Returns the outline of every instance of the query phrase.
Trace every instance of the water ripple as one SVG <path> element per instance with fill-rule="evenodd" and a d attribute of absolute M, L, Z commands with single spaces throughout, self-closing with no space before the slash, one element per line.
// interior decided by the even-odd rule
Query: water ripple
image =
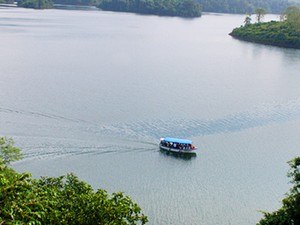
<path fill-rule="evenodd" d="M 300 100 L 295 100 L 281 105 L 265 105 L 250 111 L 242 112 L 235 114 L 226 116 L 222 118 L 211 120 L 196 119 L 190 120 L 168 120 L 164 121 L 160 120 L 152 121 L 143 121 L 139 122 L 115 125 L 114 128 L 116 128 L 120 134 L 131 136 L 140 136 L 157 138 L 162 136 L 191 137 L 191 136 L 208 135 L 219 133 L 236 132 L 247 129 L 258 127 L 266 126 L 270 124 L 283 122 L 299 118 L 300 116 Z"/>

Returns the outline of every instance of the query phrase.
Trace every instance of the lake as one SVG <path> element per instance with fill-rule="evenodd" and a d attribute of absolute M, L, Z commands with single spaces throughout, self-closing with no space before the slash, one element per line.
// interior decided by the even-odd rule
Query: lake
<path fill-rule="evenodd" d="M 173 224 L 234 225 L 254 225 L 262 216 L 259 210 L 271 211 L 280 207 L 282 199 L 290 187 L 289 180 L 286 176 L 289 167 L 286 162 L 300 153 L 300 50 L 286 49 L 239 41 L 228 35 L 233 28 L 242 25 L 245 15 L 206 14 L 196 19 L 185 19 L 98 11 L 60 10 L 35 10 L 15 8 L 0 8 L 0 135 L 12 137 L 25 154 L 24 159 L 11 165 L 19 172 L 30 171 L 34 177 L 47 176 L 57 176 L 72 172 L 96 188 L 102 188 L 112 192 L 123 191 L 138 203 L 149 218 L 151 225 Z M 159 137 L 168 136 L 191 139 L 198 148 L 197 157 L 187 158 L 164 154 L 158 150 Z M 268 15 L 265 20 L 278 19 L 277 15 Z"/>

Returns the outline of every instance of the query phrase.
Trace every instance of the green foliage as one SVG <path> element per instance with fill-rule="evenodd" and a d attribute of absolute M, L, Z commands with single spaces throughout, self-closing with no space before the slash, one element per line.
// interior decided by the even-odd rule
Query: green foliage
<path fill-rule="evenodd" d="M 48 9 L 53 7 L 53 3 L 52 0 L 19 0 L 18 2 L 18 6 L 21 7 L 25 8 L 42 9 Z"/>
<path fill-rule="evenodd" d="M 194 0 L 102 0 L 98 7 L 103 10 L 116 11 L 129 12 L 133 12 L 143 14 L 148 14 L 161 15 L 169 16 L 192 17 L 201 17 L 201 6 Z"/>
<path fill-rule="evenodd" d="M 252 19 L 251 18 L 251 14 L 247 14 L 244 21 L 245 26 L 251 24 Z"/>
<path fill-rule="evenodd" d="M 263 8 L 272 13 L 280 13 L 289 5 L 288 0 L 197 0 L 203 7 L 203 11 L 211 12 L 230 13 L 238 13 L 243 14 L 250 13 L 254 13 L 255 9 L 259 8 Z"/>
<path fill-rule="evenodd" d="M 262 22 L 262 20 L 264 17 L 266 13 L 266 10 L 262 8 L 257 8 L 256 10 L 255 8 L 256 19 L 257 17 L 257 22 L 260 22 L 258 23 Z"/>
<path fill-rule="evenodd" d="M 74 175 L 70 174 L 56 178 L 50 178 L 44 177 L 40 179 L 33 179 L 30 174 L 20 174 L 6 167 L 0 166 L 0 224 L 36 224 L 69 225 L 106 224 L 145 224 L 147 221 L 147 217 L 141 213 L 140 207 L 127 196 L 122 193 L 113 193 L 111 197 L 106 191 L 102 190 L 94 192 L 90 185 L 80 180 Z"/>
<path fill-rule="evenodd" d="M 53 0 L 53 3 L 56 4 L 73 5 L 92 6 L 95 6 L 99 4 L 101 0 Z"/>
<path fill-rule="evenodd" d="M 285 21 L 281 22 L 271 21 L 272 22 L 262 23 L 249 24 L 246 26 L 242 26 L 233 30 L 230 35 L 236 38 L 247 41 L 265 44 L 290 48 L 296 48 L 300 49 L 300 33 L 292 27 Z"/>
<path fill-rule="evenodd" d="M 0 0 L 0 3 L 9 4 L 13 4 L 14 2 L 14 0 Z"/>
<path fill-rule="evenodd" d="M 8 164 L 11 162 L 19 160 L 22 158 L 21 150 L 19 148 L 15 147 L 14 148 L 14 143 L 12 139 L 11 138 L 1 137 L 0 138 L 0 165 L 3 164 L 7 165 Z"/>
<path fill-rule="evenodd" d="M 48 177 L 43 177 L 39 179 L 32 178 L 30 174 L 26 173 L 21 174 L 8 167 L 2 159 L 0 166 L 0 224 L 5 225 L 16 224 L 45 225 L 49 224 L 54 225 L 82 225 L 107 224 L 116 225 L 139 224 L 145 224 L 148 220 L 146 216 L 141 212 L 141 208 L 127 196 L 120 192 L 109 195 L 105 190 L 99 189 L 95 193 L 90 185 L 80 180 L 73 174 L 62 176 L 56 178 Z M 6 139 L 0 138 L 4 142 L 3 146 L 9 145 L 11 149 L 13 143 L 11 139 Z"/>
<path fill-rule="evenodd" d="M 300 7 L 295 6 L 291 6 L 286 9 L 284 13 L 284 18 L 291 27 L 292 27 L 299 32 L 300 32 Z"/>
<path fill-rule="evenodd" d="M 291 167 L 290 171 L 288 175 L 291 179 L 291 184 L 292 182 L 293 186 L 290 190 L 290 191 L 287 195 L 287 197 L 282 200 L 282 202 L 283 206 L 278 210 L 272 213 L 270 213 L 264 212 L 264 218 L 257 224 L 260 225 L 293 225 L 300 224 L 300 169 L 299 171 L 300 163 L 300 157 L 297 157 L 289 162 L 290 167 Z"/>

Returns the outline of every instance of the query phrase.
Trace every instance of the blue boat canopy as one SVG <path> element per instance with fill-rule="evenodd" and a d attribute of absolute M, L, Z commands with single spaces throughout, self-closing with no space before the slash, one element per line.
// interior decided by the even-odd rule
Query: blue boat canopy
<path fill-rule="evenodd" d="M 174 138 L 166 137 L 165 136 L 164 141 L 169 142 L 177 143 L 186 144 L 192 144 L 192 141 L 186 139 L 182 139 Z"/>

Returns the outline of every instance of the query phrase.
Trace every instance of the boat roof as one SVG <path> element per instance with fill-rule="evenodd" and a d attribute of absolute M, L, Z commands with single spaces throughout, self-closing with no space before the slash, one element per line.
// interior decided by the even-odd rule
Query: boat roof
<path fill-rule="evenodd" d="M 169 137 L 165 137 L 164 140 L 164 141 L 169 142 L 177 143 L 188 144 L 192 144 L 192 141 L 191 140 L 183 139 L 173 138 Z"/>

